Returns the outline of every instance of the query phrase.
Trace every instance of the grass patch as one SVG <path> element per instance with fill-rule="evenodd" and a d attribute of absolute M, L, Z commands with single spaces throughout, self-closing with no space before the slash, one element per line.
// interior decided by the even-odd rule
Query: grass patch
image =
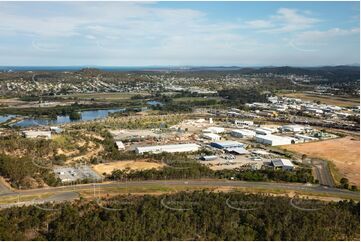
<path fill-rule="evenodd" d="M 55 194 L 53 193 L 41 193 L 43 194 L 35 195 L 20 195 L 20 197 L 17 196 L 19 195 L 13 195 L 5 196 L 0 198 L 0 205 L 12 203 L 23 202 L 28 202 L 34 200 L 41 199 L 45 199 L 50 197 L 51 196 Z"/>

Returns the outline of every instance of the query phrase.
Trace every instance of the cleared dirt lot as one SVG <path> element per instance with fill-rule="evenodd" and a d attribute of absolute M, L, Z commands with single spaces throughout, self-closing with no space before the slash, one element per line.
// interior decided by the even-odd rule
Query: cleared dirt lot
<path fill-rule="evenodd" d="M 117 161 L 115 162 L 105 163 L 92 166 L 93 169 L 99 174 L 104 174 L 102 173 L 111 174 L 112 171 L 116 169 L 123 170 L 127 168 L 129 168 L 132 170 L 145 170 L 154 168 L 158 169 L 164 167 L 165 165 L 161 163 L 152 162 L 144 161 Z"/>
<path fill-rule="evenodd" d="M 359 105 L 359 99 L 357 98 L 346 97 L 340 96 L 330 96 L 322 95 L 307 93 L 303 93 L 297 92 L 299 93 L 289 93 L 283 94 L 283 96 L 297 98 L 308 101 L 313 101 L 315 100 L 325 104 L 343 106 L 355 106 Z"/>
<path fill-rule="evenodd" d="M 328 160 L 332 162 L 335 166 L 338 172 L 341 176 L 349 179 L 350 183 L 360 186 L 360 141 L 359 137 L 345 136 L 347 137 L 317 142 L 283 146 L 281 147 L 290 151 L 295 152 L 302 154 L 306 154 L 307 156 L 312 157 Z"/>

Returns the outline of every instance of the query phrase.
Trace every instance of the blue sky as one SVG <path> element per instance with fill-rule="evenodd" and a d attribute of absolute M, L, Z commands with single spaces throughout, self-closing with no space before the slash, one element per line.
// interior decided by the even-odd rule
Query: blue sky
<path fill-rule="evenodd" d="M 44 65 L 65 66 L 72 65 L 126 66 L 146 66 L 159 65 L 166 66 L 203 65 L 214 66 L 221 65 L 228 66 L 232 65 L 245 66 L 279 65 L 304 66 L 351 64 L 360 63 L 359 2 L 105 2 L 0 2 L 0 65 L 24 65 L 29 66 Z"/>

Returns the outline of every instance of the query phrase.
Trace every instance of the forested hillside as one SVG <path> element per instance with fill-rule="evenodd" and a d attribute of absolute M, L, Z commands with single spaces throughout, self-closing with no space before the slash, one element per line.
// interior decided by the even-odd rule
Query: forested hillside
<path fill-rule="evenodd" d="M 248 195 L 240 193 L 221 193 L 195 192 L 193 193 L 180 193 L 172 195 L 136 197 L 130 198 L 120 197 L 94 202 L 79 201 L 75 204 L 69 203 L 58 205 L 51 211 L 51 205 L 40 205 L 47 209 L 36 207 L 28 207 L 7 209 L 0 212 L 0 240 L 154 240 L 311 240 L 359 240 L 359 203 L 349 202 L 326 203 L 314 200 L 306 200 L 257 195 Z"/>

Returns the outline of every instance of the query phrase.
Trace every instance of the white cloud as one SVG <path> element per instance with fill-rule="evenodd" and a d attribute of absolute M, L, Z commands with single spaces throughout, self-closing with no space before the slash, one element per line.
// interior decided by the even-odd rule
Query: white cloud
<path fill-rule="evenodd" d="M 41 2 L 27 3 L 1 3 L 0 4 L 0 56 L 5 56 L 4 61 L 21 60 L 25 66 L 29 60 L 36 60 L 31 64 L 51 64 L 73 65 L 91 64 L 104 65 L 198 65 L 277 64 L 283 60 L 286 65 L 291 57 L 297 62 L 304 59 L 297 55 L 301 51 L 313 53 L 322 46 L 323 40 L 335 36 L 348 36 L 346 32 L 353 32 L 357 30 L 331 29 L 327 31 L 315 30 L 316 26 L 321 20 L 313 18 L 311 12 L 299 11 L 294 9 L 282 8 L 272 15 L 263 19 L 250 19 L 246 21 L 234 20 L 216 20 L 199 10 L 180 8 L 160 8 L 155 4 L 145 4 L 137 2 L 115 2 L 99 3 L 69 2 L 45 3 Z M 289 38 L 283 39 L 274 33 L 290 33 Z M 265 33 L 272 33 L 272 38 L 265 38 Z"/>
<path fill-rule="evenodd" d="M 249 21 L 246 22 L 246 26 L 264 32 L 276 33 L 296 31 L 305 29 L 309 28 L 313 26 L 321 20 L 314 18 L 305 15 L 310 15 L 310 12 L 302 12 L 298 10 L 294 9 L 284 8 L 279 8 L 276 15 L 271 16 L 266 19 L 261 19 Z"/>
<path fill-rule="evenodd" d="M 274 26 L 271 21 L 267 20 L 254 20 L 250 21 L 246 21 L 245 23 L 247 27 L 256 29 L 260 29 L 269 28 Z"/>
<path fill-rule="evenodd" d="M 326 30 L 322 31 L 316 30 L 300 32 L 293 36 L 293 38 L 289 41 L 289 45 L 295 49 L 300 51 L 307 52 L 321 51 L 328 47 L 340 45 L 339 43 L 343 42 L 347 45 L 345 41 L 349 42 L 355 41 L 359 42 L 359 28 L 344 29 L 336 28 Z"/>

